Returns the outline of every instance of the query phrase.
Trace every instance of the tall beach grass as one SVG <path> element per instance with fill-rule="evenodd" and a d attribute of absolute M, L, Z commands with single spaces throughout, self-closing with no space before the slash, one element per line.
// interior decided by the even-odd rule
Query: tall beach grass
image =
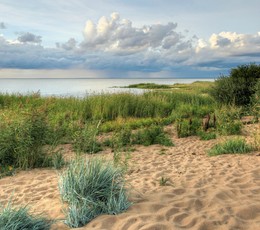
<path fill-rule="evenodd" d="M 219 144 L 217 144 L 211 148 L 208 152 L 209 157 L 210 156 L 214 156 L 224 154 L 241 154 L 250 152 L 254 150 L 253 146 L 248 144 L 247 144 L 245 140 L 240 138 L 235 138 L 237 139 L 231 139 Z"/>

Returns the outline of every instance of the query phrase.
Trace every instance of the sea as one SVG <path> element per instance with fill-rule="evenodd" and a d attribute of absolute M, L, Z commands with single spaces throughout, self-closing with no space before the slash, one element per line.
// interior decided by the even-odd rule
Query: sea
<path fill-rule="evenodd" d="M 214 79 L 104 79 L 68 78 L 26 78 L 0 78 L 0 93 L 5 94 L 5 93 L 12 94 L 23 94 L 40 93 L 41 96 L 46 96 L 69 97 L 71 96 L 76 97 L 85 97 L 90 95 L 106 93 L 111 93 L 128 92 L 137 94 L 142 93 L 146 90 L 138 89 L 120 88 L 131 84 L 146 83 L 164 84 L 171 85 L 177 83 L 191 83 L 195 81 L 214 81 Z"/>

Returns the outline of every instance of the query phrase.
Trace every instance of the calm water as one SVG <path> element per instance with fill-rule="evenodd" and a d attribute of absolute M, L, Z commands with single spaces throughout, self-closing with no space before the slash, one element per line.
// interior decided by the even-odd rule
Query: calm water
<path fill-rule="evenodd" d="M 140 93 L 144 90 L 136 89 L 114 88 L 114 86 L 118 87 L 123 86 L 127 86 L 131 84 L 144 83 L 168 84 L 181 83 L 189 83 L 200 80 L 206 81 L 213 81 L 213 79 L 0 79 L 0 93 L 18 93 L 23 94 L 35 92 L 39 91 L 42 96 L 71 96 L 82 97 L 87 95 L 103 93 L 110 92 L 110 93 L 123 92 L 127 92 Z"/>

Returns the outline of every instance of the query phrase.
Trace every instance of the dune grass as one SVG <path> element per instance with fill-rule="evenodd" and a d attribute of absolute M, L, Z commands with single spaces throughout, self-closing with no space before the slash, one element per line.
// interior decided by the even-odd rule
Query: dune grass
<path fill-rule="evenodd" d="M 200 140 L 207 140 L 216 139 L 217 136 L 215 132 L 206 132 L 200 131 L 198 134 L 198 135 L 200 138 Z"/>
<path fill-rule="evenodd" d="M 13 208 L 9 202 L 5 207 L 0 207 L 0 229 L 3 230 L 27 230 L 25 229 L 32 230 L 48 230 L 50 229 L 53 222 L 40 215 L 36 215 L 32 216 L 33 215 L 29 214 L 29 209 L 26 207 L 21 207 L 17 209 Z"/>
<path fill-rule="evenodd" d="M 62 198 L 68 205 L 65 223 L 70 227 L 74 228 L 83 226 L 99 215 L 104 214 L 117 214 L 126 210 L 130 205 L 125 187 L 123 172 L 120 168 L 116 168 L 111 164 L 96 158 L 92 158 L 88 160 L 79 159 L 70 163 L 67 169 L 61 174 L 60 178 L 59 187 Z"/>
<path fill-rule="evenodd" d="M 243 110 L 236 107 L 218 105 L 208 93 L 213 82 L 195 82 L 191 84 L 179 84 L 175 86 L 179 89 L 175 89 L 146 92 L 140 95 L 136 95 L 128 93 L 108 94 L 103 94 L 81 98 L 70 97 L 66 98 L 50 97 L 41 97 L 39 93 L 35 93 L 26 95 L 12 94 L 0 94 L 0 168 L 4 169 L 10 166 L 24 169 L 29 168 L 47 166 L 53 162 L 48 151 L 46 151 L 46 146 L 68 143 L 73 145 L 74 150 L 77 152 L 94 153 L 102 150 L 102 145 L 96 137 L 105 132 L 116 132 L 126 128 L 139 134 L 135 138 L 131 136 L 130 141 L 134 144 L 171 144 L 165 139 L 166 135 L 161 133 L 159 138 L 154 138 L 155 132 L 152 135 L 148 134 L 153 128 L 149 128 L 155 125 L 161 129 L 166 125 L 174 124 L 177 129 L 179 138 L 194 135 L 199 135 L 203 138 L 212 138 L 201 130 L 203 116 L 216 114 L 217 119 L 216 126 L 212 132 L 222 135 L 227 135 L 240 134 L 242 126 L 240 119 Z M 99 123 L 98 130 L 94 127 Z"/>
<path fill-rule="evenodd" d="M 141 130 L 135 133 L 132 138 L 133 139 L 132 142 L 134 144 L 141 144 L 145 146 L 148 146 L 154 144 L 160 144 L 166 146 L 174 146 L 173 142 L 171 140 L 164 132 L 162 127 L 157 125 L 153 125 L 149 127 Z"/>
<path fill-rule="evenodd" d="M 48 165 L 49 161 L 47 154 L 43 147 L 46 142 L 46 137 L 48 128 L 46 123 L 44 114 L 40 111 L 32 111 L 25 116 L 25 117 L 11 123 L 1 128 L 0 137 L 0 164 L 12 166 L 17 167 L 24 169 L 39 167 L 42 167 Z"/>
<path fill-rule="evenodd" d="M 227 141 L 223 143 L 217 144 L 211 148 L 208 152 L 208 155 L 211 156 L 215 156 L 223 154 L 241 154 L 250 152 L 254 150 L 253 146 L 247 144 L 245 140 L 240 138 L 236 138 L 236 139 L 227 140 Z"/>

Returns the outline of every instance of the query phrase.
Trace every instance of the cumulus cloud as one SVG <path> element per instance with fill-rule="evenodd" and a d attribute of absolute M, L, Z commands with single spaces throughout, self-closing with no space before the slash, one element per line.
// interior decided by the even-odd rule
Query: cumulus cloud
<path fill-rule="evenodd" d="M 29 32 L 25 32 L 27 33 L 22 33 L 17 39 L 19 42 L 24 43 L 38 44 L 42 42 L 42 37 L 40 36 L 38 36 Z"/>
<path fill-rule="evenodd" d="M 237 54 L 243 54 L 245 53 L 254 51 L 258 53 L 260 52 L 260 32 L 259 32 L 255 34 L 239 34 L 235 32 L 222 32 L 218 34 L 212 34 L 208 41 L 202 40 L 200 40 L 198 45 L 197 47 L 197 51 L 198 53 L 204 49 L 219 52 L 225 51 L 225 53 L 229 53 L 230 55 Z"/>
<path fill-rule="evenodd" d="M 167 50 L 173 47 L 178 51 L 182 51 L 182 50 L 187 48 L 187 42 L 191 42 L 180 33 L 176 31 L 177 23 L 170 22 L 164 25 L 163 24 L 147 25 L 140 28 L 134 27 L 131 21 L 127 19 L 121 19 L 119 13 L 112 13 L 110 17 L 108 18 L 104 16 L 100 18 L 96 25 L 93 21 L 89 20 L 86 22 L 84 30 L 83 29 L 84 40 L 81 45 L 83 49 L 87 50 L 91 49 L 100 50 L 107 52 L 124 53 L 130 53 L 143 52 L 149 50 Z"/>
<path fill-rule="evenodd" d="M 253 34 L 241 34 L 234 32 L 222 32 L 218 34 L 212 34 L 208 40 L 199 39 L 196 46 L 194 55 L 190 57 L 187 63 L 203 67 L 218 68 L 227 69 L 234 66 L 251 62 L 260 63 L 260 32 Z"/>
<path fill-rule="evenodd" d="M 0 29 L 6 29 L 6 26 L 4 22 L 0 22 Z"/>

